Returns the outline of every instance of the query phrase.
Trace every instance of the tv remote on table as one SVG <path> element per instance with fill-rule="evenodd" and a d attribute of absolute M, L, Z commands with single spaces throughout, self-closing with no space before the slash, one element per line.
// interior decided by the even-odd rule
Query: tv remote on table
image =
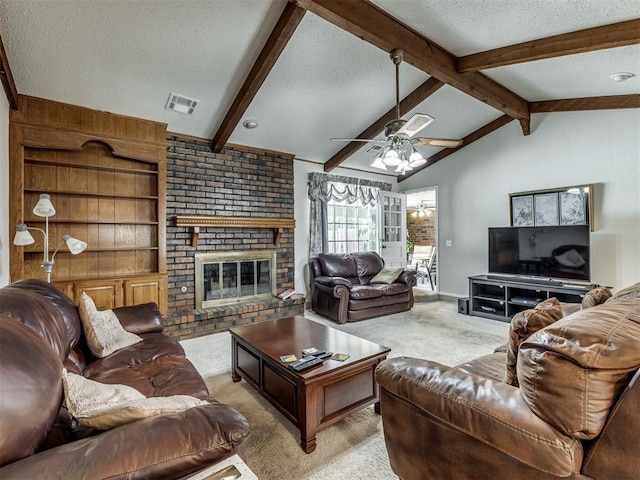
<path fill-rule="evenodd" d="M 291 364 L 290 364 L 289 368 L 296 372 L 300 372 L 308 369 L 323 363 L 323 359 L 311 356 L 313 357 L 306 357 L 301 360 L 305 360 L 304 362 L 300 360 Z M 307 361 L 306 358 L 310 358 Z"/>

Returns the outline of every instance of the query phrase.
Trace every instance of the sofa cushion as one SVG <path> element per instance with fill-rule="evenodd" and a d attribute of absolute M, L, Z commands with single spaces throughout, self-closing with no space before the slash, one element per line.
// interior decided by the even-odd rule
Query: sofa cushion
<path fill-rule="evenodd" d="M 506 363 L 505 382 L 518 387 L 517 370 L 517 358 L 520 345 L 532 334 L 545 327 L 559 320 L 563 317 L 563 312 L 560 304 L 556 298 L 553 297 L 537 304 L 535 308 L 526 310 L 515 315 L 512 319 L 510 324 L 508 344 L 506 352 Z"/>
<path fill-rule="evenodd" d="M 596 306 L 605 302 L 612 296 L 612 292 L 606 287 L 598 287 L 587 292 L 583 298 L 581 304 L 582 308 L 590 308 Z"/>
<path fill-rule="evenodd" d="M 352 256 L 346 255 L 323 254 L 319 254 L 318 259 L 324 276 L 339 277 L 343 277 L 348 279 L 357 277 L 356 265 Z"/>
<path fill-rule="evenodd" d="M 615 293 L 611 298 L 607 300 L 608 302 L 615 301 L 621 299 L 631 299 L 640 298 L 640 282 L 637 283 Z"/>
<path fill-rule="evenodd" d="M 383 296 L 383 290 L 376 285 L 355 285 L 351 290 L 349 295 L 350 299 L 354 299 L 359 300 L 377 298 Z"/>
<path fill-rule="evenodd" d="M 351 312 L 363 310 L 374 310 L 388 306 L 400 304 L 406 304 L 410 299 L 410 293 L 408 292 L 394 295 L 383 295 L 377 298 L 363 299 L 350 299 L 348 305 L 348 310 Z M 382 284 L 378 284 L 385 287 L 388 285 Z"/>
<path fill-rule="evenodd" d="M 404 269 L 402 267 L 398 268 L 384 268 L 377 273 L 374 277 L 372 277 L 369 283 L 379 283 L 390 284 L 395 282 Z"/>
<path fill-rule="evenodd" d="M 60 376 L 62 364 L 58 355 L 45 341 L 26 325 L 0 313 L 0 409 L 2 416 L 0 423 L 0 467 L 33 454 L 44 440 L 57 417 L 62 401 L 62 384 Z"/>
<path fill-rule="evenodd" d="M 375 252 L 359 252 L 351 254 L 356 265 L 357 274 L 362 285 L 370 283 L 372 278 L 382 270 L 384 266 L 384 260 Z"/>
<path fill-rule="evenodd" d="M 534 413 L 566 434 L 581 439 L 591 439 L 599 434 L 607 418 L 611 407 L 635 370 L 640 367 L 640 313 L 637 300 L 618 300 L 577 312 L 533 334 L 519 348 L 517 373 L 521 394 Z"/>
<path fill-rule="evenodd" d="M 55 307 L 47 299 L 36 293 L 10 285 L 0 289 L 0 312 L 22 323 L 31 329 L 55 350 L 62 362 L 67 356 L 70 348 L 67 330 L 62 316 Z"/>
<path fill-rule="evenodd" d="M 77 306 L 71 299 L 55 286 L 42 280 L 36 279 L 24 279 L 11 284 L 11 288 L 21 288 L 38 294 L 43 297 L 55 307 L 62 316 L 66 327 L 69 344 L 71 349 L 77 345 L 82 335 L 83 331 L 78 311 Z"/>
<path fill-rule="evenodd" d="M 133 333 L 138 335 L 146 333 L 155 333 L 162 332 L 164 329 L 161 313 L 156 303 L 152 303 L 139 304 L 130 306 L 120 307 L 113 310 L 123 328 L 128 332 Z M 140 321 L 141 318 L 145 318 L 143 322 Z"/>
<path fill-rule="evenodd" d="M 126 385 L 104 384 L 90 380 L 63 370 L 62 375 L 66 403 L 72 415 L 83 425 L 100 430 L 105 430 L 140 419 L 163 414 L 183 411 L 193 407 L 207 404 L 207 402 L 187 395 L 179 395 L 147 398 L 135 389 Z"/>
<path fill-rule="evenodd" d="M 115 314 L 112 310 L 98 311 L 92 299 L 87 294 L 83 292 L 78 307 L 88 346 L 93 354 L 99 358 L 105 357 L 118 350 L 142 341 L 140 337 L 132 333 L 125 331 Z"/>
<path fill-rule="evenodd" d="M 390 284 L 380 284 L 380 288 L 382 292 L 385 297 L 391 297 L 409 292 L 410 289 L 408 285 L 404 283 L 396 283 L 398 282 Z"/>

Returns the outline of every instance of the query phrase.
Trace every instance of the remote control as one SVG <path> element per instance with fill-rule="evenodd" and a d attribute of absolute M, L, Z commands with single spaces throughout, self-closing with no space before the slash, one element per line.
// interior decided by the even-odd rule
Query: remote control
<path fill-rule="evenodd" d="M 295 369 L 299 367 L 316 359 L 316 357 L 312 356 L 308 356 L 288 364 L 290 368 Z"/>
<path fill-rule="evenodd" d="M 293 363 L 292 365 L 291 363 L 290 368 L 296 372 L 300 372 L 321 364 L 323 363 L 323 360 L 319 358 L 315 357 L 310 357 L 310 360 L 303 363 L 299 365 L 294 367 Z"/>
<path fill-rule="evenodd" d="M 332 356 L 333 354 L 333 352 L 324 352 L 321 354 L 315 355 L 316 358 L 320 359 L 324 359 Z"/>

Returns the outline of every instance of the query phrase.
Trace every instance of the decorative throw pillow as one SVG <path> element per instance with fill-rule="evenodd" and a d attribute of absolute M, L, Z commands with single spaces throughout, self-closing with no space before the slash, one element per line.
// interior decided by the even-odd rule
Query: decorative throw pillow
<path fill-rule="evenodd" d="M 562 309 L 558 300 L 554 296 L 538 304 L 535 308 L 523 311 L 515 315 L 511 320 L 507 353 L 505 383 L 518 387 L 518 383 L 516 366 L 519 347 L 530 335 L 543 328 L 559 320 L 563 317 Z"/>
<path fill-rule="evenodd" d="M 384 268 L 373 277 L 370 281 L 370 283 L 382 283 L 389 284 L 394 283 L 402 272 L 404 268 L 398 267 L 400 268 Z"/>
<path fill-rule="evenodd" d="M 93 301 L 90 296 L 83 292 L 78 306 L 81 320 L 88 345 L 91 351 L 96 357 L 103 358 L 116 351 L 123 348 L 141 342 L 142 338 L 132 333 L 125 331 L 114 312 L 112 310 L 98 311 Z"/>
<path fill-rule="evenodd" d="M 582 303 L 582 309 L 590 308 L 601 304 L 607 301 L 613 294 L 608 288 L 604 287 L 599 287 L 589 291 L 583 298 Z"/>
<path fill-rule="evenodd" d="M 105 430 L 140 419 L 167 413 L 178 412 L 197 406 L 209 403 L 187 395 L 177 395 L 165 397 L 153 397 L 147 398 L 134 388 L 125 385 L 115 384 L 103 384 L 63 370 L 62 375 L 66 405 L 70 413 L 83 425 L 100 430 Z"/>

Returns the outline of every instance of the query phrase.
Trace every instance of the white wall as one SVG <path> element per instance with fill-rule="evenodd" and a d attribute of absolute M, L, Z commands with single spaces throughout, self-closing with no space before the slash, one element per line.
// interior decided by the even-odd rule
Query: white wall
<path fill-rule="evenodd" d="M 9 136 L 8 132 L 9 120 L 9 104 L 3 92 L 0 96 L 0 287 L 9 283 L 9 211 L 9 161 L 8 156 Z"/>
<path fill-rule="evenodd" d="M 307 196 L 307 188 L 308 174 L 312 172 L 323 172 L 323 165 L 294 159 L 294 216 L 296 221 L 295 232 L 295 290 L 300 293 L 304 293 L 308 301 L 310 301 L 308 286 L 309 239 L 310 225 L 309 219 L 310 209 L 310 202 Z M 398 185 L 395 178 L 390 176 L 371 174 L 343 168 L 336 168 L 329 174 L 386 182 L 392 184 L 392 190 L 397 191 Z"/>
<path fill-rule="evenodd" d="M 594 183 L 595 232 L 591 236 L 591 282 L 622 288 L 640 280 L 640 109 L 621 110 L 535 114 L 532 118 L 532 134 L 526 137 L 522 135 L 518 122 L 514 121 L 464 149 L 400 183 L 400 192 L 438 184 L 439 254 L 440 292 L 463 296 L 468 296 L 468 276 L 487 272 L 488 226 L 508 226 L 508 193 Z M 445 247 L 445 240 L 452 240 L 453 247 Z"/>

